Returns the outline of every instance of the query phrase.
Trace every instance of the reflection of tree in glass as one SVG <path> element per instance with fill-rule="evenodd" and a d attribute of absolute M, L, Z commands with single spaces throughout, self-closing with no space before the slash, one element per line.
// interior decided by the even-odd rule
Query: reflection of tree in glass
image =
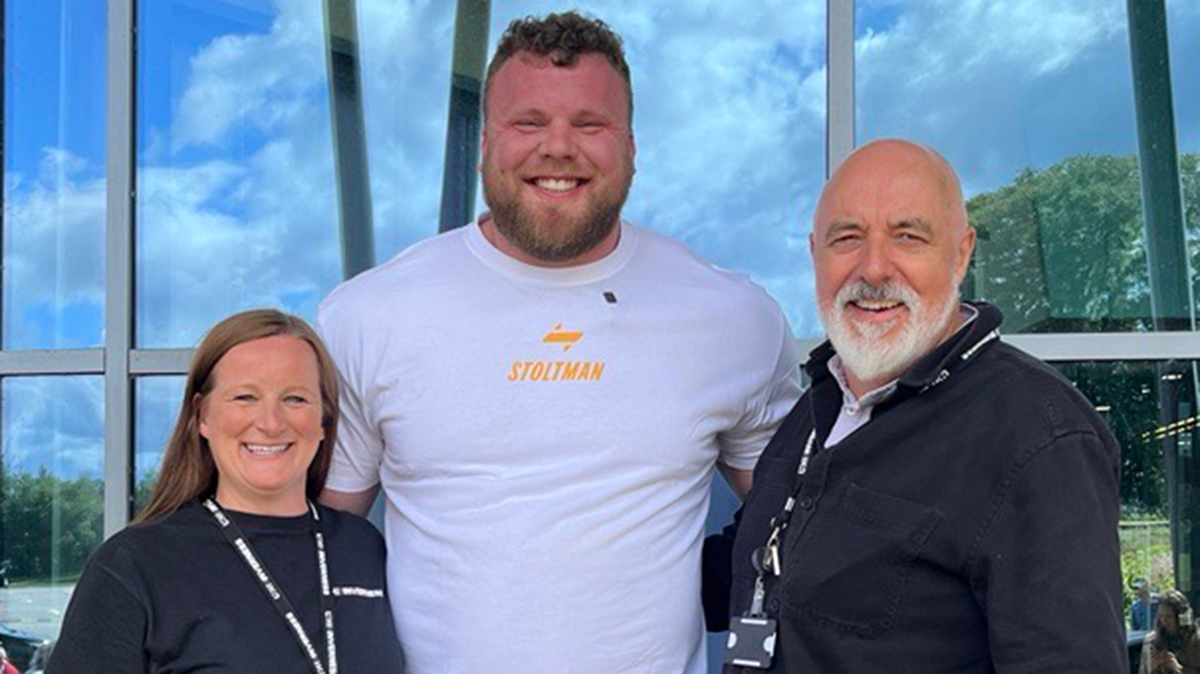
<path fill-rule="evenodd" d="M 1121 487 L 1122 512 L 1120 526 L 1121 566 L 1124 579 L 1126 616 L 1133 599 L 1132 581 L 1136 578 L 1148 579 L 1156 592 L 1175 586 L 1168 519 L 1168 493 L 1162 428 L 1179 419 L 1172 417 L 1164 423 L 1159 380 L 1161 369 L 1155 362 L 1113 362 L 1057 363 L 1056 368 L 1093 402 L 1122 446 Z"/>
<path fill-rule="evenodd" d="M 1160 403 L 1158 397 L 1157 370 L 1151 362 L 1115 361 L 1111 362 L 1057 363 L 1056 368 L 1095 404 L 1122 447 L 1121 486 L 1123 518 L 1166 518 L 1168 505 L 1165 466 L 1163 461 L 1161 440 L 1155 437 L 1155 431 L 1160 425 Z"/>
<path fill-rule="evenodd" d="M 968 202 L 969 217 L 979 233 L 979 243 L 963 295 L 993 302 L 1005 312 L 1005 332 L 1071 332 L 1151 330 L 1149 290 L 1137 160 L 1134 156 L 1083 155 L 1072 157 L 1044 169 L 1024 169 L 1011 184 L 976 196 Z M 1189 240 L 1196 241 L 1200 217 L 1200 176 L 1197 172 L 1197 155 L 1183 155 L 1180 168 Z M 1200 252 L 1192 245 L 1192 268 L 1196 270 Z"/>
<path fill-rule="evenodd" d="M 28 580 L 49 581 L 71 580 L 78 576 L 88 558 L 103 539 L 103 483 L 99 479 L 87 477 L 71 479 L 57 478 L 44 467 L 37 473 L 8 473 L 4 480 L 4 555 L 11 563 L 9 578 L 14 581 Z"/>

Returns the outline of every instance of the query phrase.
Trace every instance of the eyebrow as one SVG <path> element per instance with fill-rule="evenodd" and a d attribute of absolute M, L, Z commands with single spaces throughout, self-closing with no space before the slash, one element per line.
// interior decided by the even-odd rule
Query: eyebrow
<path fill-rule="evenodd" d="M 860 223 L 851 221 L 832 221 L 828 227 L 825 236 L 826 240 L 847 231 L 862 231 L 863 227 Z"/>
<path fill-rule="evenodd" d="M 905 218 L 893 223 L 889 223 L 889 229 L 894 230 L 916 230 L 928 235 L 933 235 L 933 228 L 931 224 L 920 218 Z"/>

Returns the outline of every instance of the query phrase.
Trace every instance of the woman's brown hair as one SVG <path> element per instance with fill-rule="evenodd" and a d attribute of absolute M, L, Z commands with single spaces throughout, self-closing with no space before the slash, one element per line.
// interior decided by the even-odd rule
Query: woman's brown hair
<path fill-rule="evenodd" d="M 194 353 L 189 369 L 179 415 L 163 456 L 162 467 L 149 500 L 135 520 L 140 523 L 165 517 L 193 499 L 215 494 L 218 474 L 207 442 L 199 433 L 199 411 L 204 399 L 213 390 L 215 366 L 232 348 L 244 343 L 273 336 L 292 336 L 307 342 L 314 351 L 319 373 L 324 437 L 308 470 L 305 492 L 310 499 L 316 499 L 323 488 L 329 471 L 339 418 L 336 368 L 323 343 L 312 327 L 300 318 L 272 309 L 261 309 L 243 312 L 224 319 L 210 330 Z"/>

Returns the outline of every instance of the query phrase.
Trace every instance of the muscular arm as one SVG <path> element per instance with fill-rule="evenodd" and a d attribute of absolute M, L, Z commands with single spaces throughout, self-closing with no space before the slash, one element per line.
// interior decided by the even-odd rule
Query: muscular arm
<path fill-rule="evenodd" d="M 736 469 L 723 464 L 718 464 L 719 469 L 726 482 L 737 496 L 740 500 L 744 501 L 749 493 L 753 485 L 753 470 L 748 470 Z"/>
<path fill-rule="evenodd" d="M 372 487 L 360 492 L 347 492 L 324 488 L 318 500 L 323 504 L 334 509 L 341 510 L 365 517 L 374 502 L 379 490 L 379 483 Z"/>

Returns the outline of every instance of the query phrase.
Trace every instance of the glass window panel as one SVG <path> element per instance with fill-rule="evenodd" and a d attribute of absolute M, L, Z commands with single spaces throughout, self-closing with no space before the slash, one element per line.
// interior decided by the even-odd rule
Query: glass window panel
<path fill-rule="evenodd" d="M 1197 67 L 1195 54 L 1200 53 L 1200 4 L 1187 0 L 1166 0 L 1177 144 L 1180 157 L 1180 169 L 1183 197 L 1184 215 L 1188 236 L 1194 300 L 1200 304 L 1200 71 Z"/>
<path fill-rule="evenodd" d="M 973 268 L 964 287 L 965 295 L 993 301 L 1006 313 L 1006 332 L 1128 331 L 1150 328 L 1150 299 L 1143 231 L 1128 28 L 1124 0 L 1076 0 L 1045 5 L 1022 2 L 1002 3 L 915 2 L 910 0 L 860 0 L 856 6 L 856 68 L 858 138 L 860 142 L 895 135 L 927 143 L 942 152 L 960 173 L 979 238 Z"/>
<path fill-rule="evenodd" d="M 247 307 L 274 306 L 311 318 L 318 302 L 340 279 L 337 200 L 333 169 L 322 2 L 271 3 L 264 0 L 164 0 L 139 3 L 137 166 L 136 288 L 137 344 L 142 347 L 184 347 L 194 345 L 204 331 L 222 317 Z"/>
<path fill-rule="evenodd" d="M 135 380 L 135 401 L 134 507 L 133 512 L 137 514 L 147 502 L 159 473 L 162 456 L 180 410 L 185 379 L 182 375 L 166 377 L 140 377 Z"/>
<path fill-rule="evenodd" d="M 358 0 L 361 71 L 376 242 L 376 262 L 384 261 L 420 239 L 437 234 L 442 187 L 455 20 L 455 2 L 421 3 L 396 3 L 385 0 Z"/>
<path fill-rule="evenodd" d="M 813 280 L 806 236 L 825 173 L 825 2 L 819 0 L 762 2 L 696 3 L 590 3 L 586 9 L 611 25 L 624 39 L 634 87 L 638 171 L 623 215 L 630 221 L 681 239 L 698 254 L 723 267 L 745 271 L 782 305 L 799 337 L 822 335 L 812 300 Z M 561 10 L 561 4 L 545 0 L 502 0 L 493 3 L 489 57 L 503 30 L 513 18 Z"/>
<path fill-rule="evenodd" d="M 104 0 L 11 0 L 5 3 L 3 147 L 4 168 L 3 277 L 3 348 L 75 348 L 99 345 L 102 340 L 104 293 L 106 10 Z"/>
<path fill-rule="evenodd" d="M 5 643 L 56 638 L 72 589 L 87 559 L 100 543 L 103 535 L 103 381 L 100 377 L 8 377 L 0 385 L 3 397 L 3 437 L 0 475 L 0 568 L 6 568 L 7 587 L 0 587 L 0 613 L 4 626 L 31 636 L 15 638 L 0 632 Z M 28 663 L 17 662 L 22 670 Z"/>
<path fill-rule="evenodd" d="M 1122 447 L 1120 540 L 1125 591 L 1125 616 L 1128 624 L 1133 597 L 1132 580 L 1146 578 L 1156 593 L 1176 587 L 1190 594 L 1199 589 L 1190 560 L 1196 557 L 1194 537 L 1188 534 L 1194 527 L 1200 489 L 1194 458 L 1197 450 L 1196 363 L 1192 361 L 1058 363 L 1054 366 L 1085 394 L 1108 423 Z M 1176 558 L 1182 561 L 1177 578 L 1172 552 L 1172 537 L 1175 536 Z M 1170 522 L 1178 522 L 1173 535 Z"/>

